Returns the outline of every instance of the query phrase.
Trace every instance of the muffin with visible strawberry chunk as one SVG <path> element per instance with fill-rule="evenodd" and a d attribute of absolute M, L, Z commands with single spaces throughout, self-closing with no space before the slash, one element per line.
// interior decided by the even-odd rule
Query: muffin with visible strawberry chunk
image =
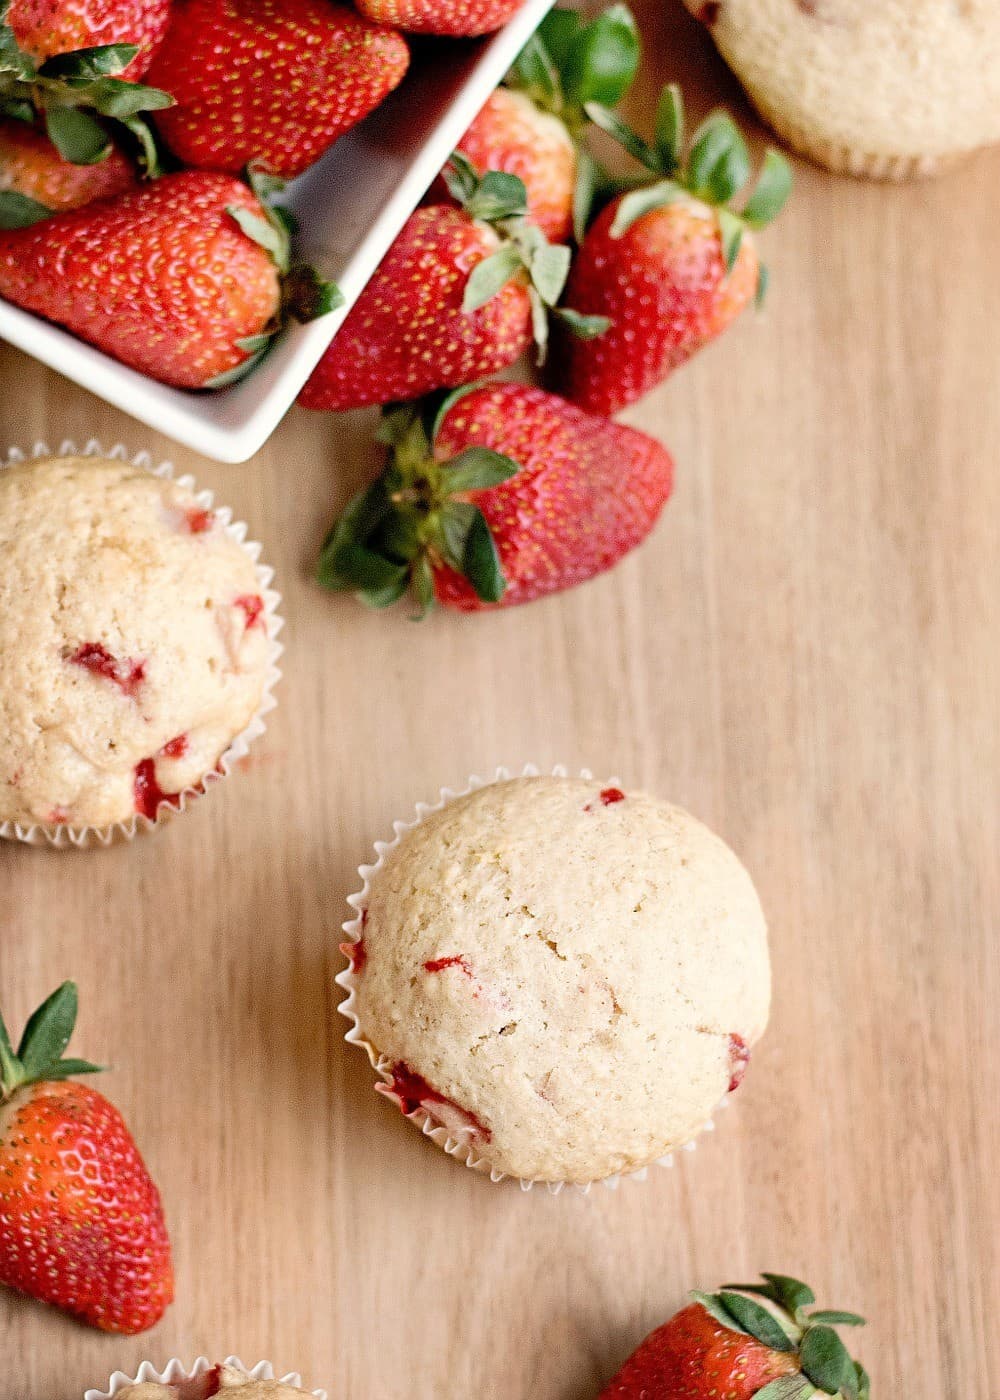
<path fill-rule="evenodd" d="M 304 1391 L 298 1374 L 274 1380 L 272 1367 L 267 1363 L 262 1363 L 248 1372 L 234 1357 L 221 1364 L 207 1365 L 203 1360 L 189 1372 L 173 1361 L 164 1373 L 156 1373 L 146 1362 L 135 1381 L 112 1387 L 108 1392 L 88 1391 L 85 1400 L 107 1400 L 111 1395 L 117 1400 L 183 1400 L 210 1400 L 213 1396 L 233 1394 L 233 1400 L 304 1400 L 307 1395 L 325 1400 L 325 1391 Z"/>
<path fill-rule="evenodd" d="M 0 674 L 0 834 L 34 840 L 40 831 L 54 841 L 68 832 L 134 830 L 139 818 L 150 822 L 204 786 L 237 736 L 244 734 L 261 705 L 271 670 L 273 621 L 254 559 L 226 525 L 227 517 L 210 509 L 188 487 L 123 460 L 68 456 L 37 459 L 0 469 L 0 640 L 4 661 Z"/>
<path fill-rule="evenodd" d="M 583 778 L 528 776 L 479 787 L 424 816 L 404 832 L 371 872 L 346 949 L 352 968 L 339 979 L 351 993 L 343 1009 L 356 1023 L 348 1038 L 363 1045 L 382 1076 L 381 1090 L 447 1149 L 477 1168 L 530 1181 L 586 1183 L 641 1169 L 695 1137 L 726 1093 L 738 1086 L 769 1015 L 770 973 L 765 921 L 750 877 L 726 845 L 686 812 L 647 795 Z"/>

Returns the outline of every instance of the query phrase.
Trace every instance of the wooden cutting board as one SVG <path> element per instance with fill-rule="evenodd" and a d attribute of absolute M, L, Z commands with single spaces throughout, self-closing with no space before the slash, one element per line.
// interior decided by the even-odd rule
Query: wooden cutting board
<path fill-rule="evenodd" d="M 78 1051 L 114 1066 L 103 1085 L 127 1115 L 164 1191 L 176 1251 L 178 1300 L 154 1334 L 126 1341 L 96 1335 L 11 1294 L 0 1295 L 5 1400 L 75 1400 L 117 1368 L 203 1352 L 268 1358 L 341 1396 L 394 1400 L 589 1400 L 641 1335 L 683 1302 L 686 1291 L 768 1268 L 808 1276 L 825 1303 L 864 1311 L 873 1325 L 857 1340 L 881 1398 L 989 1400 L 997 1258 L 1000 767 L 1000 469 L 1000 280 L 996 277 L 998 154 L 979 158 L 939 183 L 884 190 L 799 168 L 796 200 L 765 240 L 774 275 L 770 303 L 627 416 L 667 441 L 678 459 L 678 491 L 650 545 L 600 583 L 502 617 L 432 619 L 421 626 L 319 593 L 308 576 L 328 519 L 374 468 L 370 418 L 293 415 L 249 466 L 220 467 L 169 445 L 12 350 L 0 350 L 1 443 L 95 436 L 170 456 L 248 520 L 277 570 L 288 624 L 281 705 L 243 772 L 154 839 L 83 855 L 0 848 L 0 1001 L 14 1025 L 65 976 L 81 983 Z M 587 765 L 685 804 L 729 839 L 755 875 L 771 923 L 775 976 L 773 1024 L 737 1100 L 695 1152 L 644 1182 L 557 1197 L 493 1186 L 436 1152 L 374 1094 L 364 1058 L 344 1045 L 333 980 L 344 900 L 373 841 L 443 783 L 522 761 Z M 639 104 L 679 72 L 703 107 L 740 96 L 701 32 L 672 5 L 643 0 L 648 66 Z"/>

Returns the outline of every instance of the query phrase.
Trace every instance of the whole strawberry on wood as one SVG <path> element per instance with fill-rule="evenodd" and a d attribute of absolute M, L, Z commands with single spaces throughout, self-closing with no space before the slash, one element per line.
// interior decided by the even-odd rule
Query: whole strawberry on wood
<path fill-rule="evenodd" d="M 74 984 L 66 982 L 31 1016 L 16 1053 L 0 1018 L 0 1282 L 72 1314 L 102 1330 L 135 1334 L 155 1325 L 173 1298 L 171 1255 L 159 1194 L 120 1114 L 98 1091 L 67 1080 L 99 1070 L 87 1061 L 62 1058 L 77 1019 L 77 993 Z"/>
<path fill-rule="evenodd" d="M 170 95 L 135 80 L 144 72 L 167 27 L 169 0 L 137 0 L 124 4 L 98 0 L 0 0 L 0 117 L 39 123 L 64 160 L 79 165 L 98 164 L 113 155 L 115 125 L 128 130 L 139 144 L 143 164 L 154 174 L 157 166 L 155 146 L 143 114 L 171 105 Z"/>
<path fill-rule="evenodd" d="M 727 1285 L 715 1294 L 692 1293 L 694 1301 L 646 1338 L 600 1395 L 602 1400 L 733 1400 L 805 1400 L 818 1395 L 836 1396 L 841 1400 L 869 1400 L 870 1382 L 863 1366 L 852 1359 L 834 1329 L 838 1325 L 864 1325 L 864 1319 L 850 1312 L 821 1310 L 806 1311 L 816 1300 L 809 1286 L 787 1276 L 765 1272 L 763 1284 Z"/>
<path fill-rule="evenodd" d="M 567 242 L 574 233 L 582 240 L 599 174 L 582 138 L 589 121 L 584 108 L 591 101 L 613 108 L 625 97 L 634 79 L 640 55 L 640 41 L 634 18 L 625 4 L 614 4 L 587 24 L 577 11 L 552 9 L 519 55 L 505 85 L 494 92 L 457 146 L 477 171 L 500 170 L 519 176 L 527 187 L 529 216 L 552 242 Z"/>
<path fill-rule="evenodd" d="M 309 269 L 289 267 L 288 229 L 278 214 L 268 210 L 246 184 L 225 175 L 190 170 L 162 177 L 142 188 L 24 228 L 0 232 L 0 295 L 22 307 L 53 320 L 122 362 L 168 384 L 186 388 L 214 388 L 241 376 L 259 359 L 289 314 L 305 320 L 329 310 L 340 301 L 336 288 L 319 282 Z"/>
<path fill-rule="evenodd" d="M 567 287 L 567 298 L 578 311 L 608 317 L 609 331 L 586 344 L 563 335 L 556 358 L 556 384 L 571 400 L 593 412 L 613 414 L 642 396 L 703 347 L 718 337 L 766 286 L 766 272 L 759 261 L 754 234 L 777 216 L 791 191 L 791 167 L 777 151 L 768 150 L 758 184 L 738 213 L 729 204 L 750 178 L 751 164 L 745 141 L 725 112 L 714 112 L 696 132 L 689 153 L 683 158 L 683 111 L 679 88 L 665 88 L 657 111 L 655 144 L 649 145 L 608 109 L 588 103 L 588 114 L 659 178 L 614 199 L 598 216 L 581 244 Z"/>
<path fill-rule="evenodd" d="M 394 25 L 409 32 L 445 36 L 474 36 L 492 32 L 500 28 L 522 7 L 524 0 L 356 0 L 358 9 L 372 20 L 384 24 Z"/>
<path fill-rule="evenodd" d="M 509 383 L 462 389 L 439 405 L 405 406 L 388 411 L 379 437 L 393 449 L 384 474 L 352 501 L 330 533 L 320 559 L 317 579 L 329 589 L 356 591 L 370 606 L 385 607 L 402 597 L 411 585 L 422 612 L 435 600 L 461 612 L 513 606 L 574 586 L 608 569 L 642 541 L 653 526 L 672 490 L 673 462 L 661 444 L 634 429 L 583 413 L 563 400 L 532 387 Z"/>
<path fill-rule="evenodd" d="M 526 220 L 526 190 L 518 177 L 493 171 L 479 179 L 463 157 L 454 156 L 446 174 L 460 208 L 434 204 L 414 211 L 357 301 L 299 397 L 306 408 L 339 410 L 418 398 L 437 389 L 457 386 L 491 374 L 512 363 L 535 340 L 544 356 L 549 312 L 559 299 L 571 261 L 568 247 L 549 244 L 540 230 Z M 559 310 L 579 334 L 596 334 L 607 323 L 574 316 L 571 311 Z"/>
<path fill-rule="evenodd" d="M 64 159 L 46 135 L 33 124 L 17 120 L 0 118 L 0 229 L 27 226 L 55 212 L 78 208 L 99 199 L 112 197 L 134 187 L 138 183 L 136 166 L 119 144 L 115 143 L 105 159 L 97 164 L 77 165 Z"/>
<path fill-rule="evenodd" d="M 148 78 L 172 94 L 177 103 L 157 118 L 158 130 L 175 155 L 189 166 L 236 173 L 252 162 L 274 174 L 290 179 L 307 169 L 342 135 L 374 109 L 401 81 L 410 62 L 407 41 L 395 30 L 370 22 L 345 5 L 326 0 L 176 0 L 171 24 Z"/>

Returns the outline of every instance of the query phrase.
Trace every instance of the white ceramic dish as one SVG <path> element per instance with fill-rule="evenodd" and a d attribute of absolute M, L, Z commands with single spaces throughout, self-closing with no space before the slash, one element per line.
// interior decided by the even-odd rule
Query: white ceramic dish
<path fill-rule="evenodd" d="M 456 143 L 554 1 L 529 0 L 501 32 L 482 41 L 413 41 L 413 64 L 402 86 L 364 123 L 344 137 L 318 163 L 289 187 L 286 201 L 301 222 L 297 251 L 339 284 L 346 305 L 312 324 L 290 328 L 259 368 L 236 386 L 212 393 L 197 394 L 164 386 L 122 365 L 62 329 L 0 300 L 0 336 L 150 427 L 218 461 L 242 462 L 259 450 L 282 419 L 396 235 L 448 157 Z"/>

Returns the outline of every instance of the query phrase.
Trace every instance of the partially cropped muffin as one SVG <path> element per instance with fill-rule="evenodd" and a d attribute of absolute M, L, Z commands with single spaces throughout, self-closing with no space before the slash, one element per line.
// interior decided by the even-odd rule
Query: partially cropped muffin
<path fill-rule="evenodd" d="M 491 784 L 449 803 L 408 830 L 372 875 L 357 941 L 348 946 L 354 999 L 347 1009 L 387 1082 L 381 1087 L 408 1113 L 420 1110 L 466 1144 L 475 1162 L 526 1180 L 584 1183 L 643 1167 L 696 1136 L 726 1092 L 737 1087 L 769 1014 L 770 974 L 765 921 L 750 877 L 726 845 L 686 812 L 653 798 L 583 779 L 529 777 Z"/>
<path fill-rule="evenodd" d="M 198 788 L 260 706 L 269 668 L 268 617 L 254 561 L 214 512 L 204 509 L 186 487 L 124 462 L 96 457 L 60 457 L 33 461 L 0 469 L 0 823 L 29 827 L 107 828 L 139 816 L 154 819 L 162 804 L 177 805 L 181 792 Z"/>
<path fill-rule="evenodd" d="M 930 173 L 959 156 L 1000 140 L 1000 6 L 992 0 L 833 0 L 685 0 L 689 8 L 702 19 L 763 117 L 795 148 L 833 170 L 876 178 L 901 178 Z"/>
<path fill-rule="evenodd" d="M 171 1382 L 148 1381 L 130 1385 L 116 1392 L 116 1400 L 124 1396 L 131 1400 L 207 1400 L 216 1395 L 240 1391 L 239 1400 L 301 1400 L 306 1393 L 301 1389 L 277 1380 L 256 1379 L 228 1365 L 219 1365 L 197 1377 Z"/>

